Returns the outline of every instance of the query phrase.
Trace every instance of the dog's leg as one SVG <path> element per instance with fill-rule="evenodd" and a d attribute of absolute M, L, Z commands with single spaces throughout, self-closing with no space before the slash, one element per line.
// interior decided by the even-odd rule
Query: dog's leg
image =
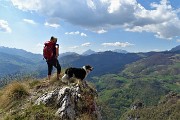
<path fill-rule="evenodd" d="M 62 80 L 63 83 L 67 83 L 69 80 L 68 81 L 69 78 L 67 74 L 64 74 L 64 75 L 61 80 Z"/>
<path fill-rule="evenodd" d="M 77 84 L 79 85 L 79 81 L 80 81 L 78 78 L 77 82 L 78 80 Z"/>

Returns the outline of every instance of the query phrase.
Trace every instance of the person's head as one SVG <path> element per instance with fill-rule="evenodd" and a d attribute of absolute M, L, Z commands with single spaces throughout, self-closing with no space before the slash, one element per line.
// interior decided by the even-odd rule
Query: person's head
<path fill-rule="evenodd" d="M 51 41 L 55 43 L 57 42 L 57 37 L 56 39 L 53 35 L 50 40 Z"/>

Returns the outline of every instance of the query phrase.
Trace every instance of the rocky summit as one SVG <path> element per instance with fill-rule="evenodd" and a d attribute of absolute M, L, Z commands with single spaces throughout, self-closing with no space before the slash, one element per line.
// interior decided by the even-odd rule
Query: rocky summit
<path fill-rule="evenodd" d="M 91 119 L 98 120 L 102 119 L 100 114 L 99 109 L 95 101 L 95 97 L 97 93 L 91 88 L 88 85 L 84 87 L 77 84 L 73 85 L 67 86 L 65 86 L 58 88 L 57 88 L 54 90 L 46 93 L 41 96 L 35 101 L 35 105 L 38 105 L 43 104 L 46 106 L 55 106 L 57 109 L 55 116 L 59 117 L 61 119 L 66 120 L 64 119 L 70 120 L 74 120 L 79 118 L 83 113 L 87 113 L 91 115 L 93 118 Z"/>
<path fill-rule="evenodd" d="M 75 79 L 68 85 L 57 80 L 55 76 L 50 81 L 43 79 L 37 79 L 31 80 L 33 79 L 17 82 L 13 82 L 4 87 L 0 92 L 0 101 L 1 99 L 0 108 L 0 120 L 37 120 L 101 120 L 102 118 L 100 112 L 100 107 L 98 106 L 96 101 L 98 96 L 96 89 L 91 85 L 85 81 L 79 83 L 77 79 Z"/>

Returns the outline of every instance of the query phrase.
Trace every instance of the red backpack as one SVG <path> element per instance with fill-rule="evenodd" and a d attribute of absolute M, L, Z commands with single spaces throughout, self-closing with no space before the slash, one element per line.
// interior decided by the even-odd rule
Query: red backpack
<path fill-rule="evenodd" d="M 43 55 L 46 60 L 48 60 L 52 59 L 53 55 L 53 53 L 54 43 L 50 41 L 48 41 L 43 44 L 45 45 L 43 51 Z"/>

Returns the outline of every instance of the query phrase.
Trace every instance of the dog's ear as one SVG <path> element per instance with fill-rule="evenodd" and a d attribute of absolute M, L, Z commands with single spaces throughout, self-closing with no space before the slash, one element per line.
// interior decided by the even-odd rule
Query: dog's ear
<path fill-rule="evenodd" d="M 90 69 L 93 68 L 89 65 L 86 65 L 85 67 L 86 69 Z"/>

